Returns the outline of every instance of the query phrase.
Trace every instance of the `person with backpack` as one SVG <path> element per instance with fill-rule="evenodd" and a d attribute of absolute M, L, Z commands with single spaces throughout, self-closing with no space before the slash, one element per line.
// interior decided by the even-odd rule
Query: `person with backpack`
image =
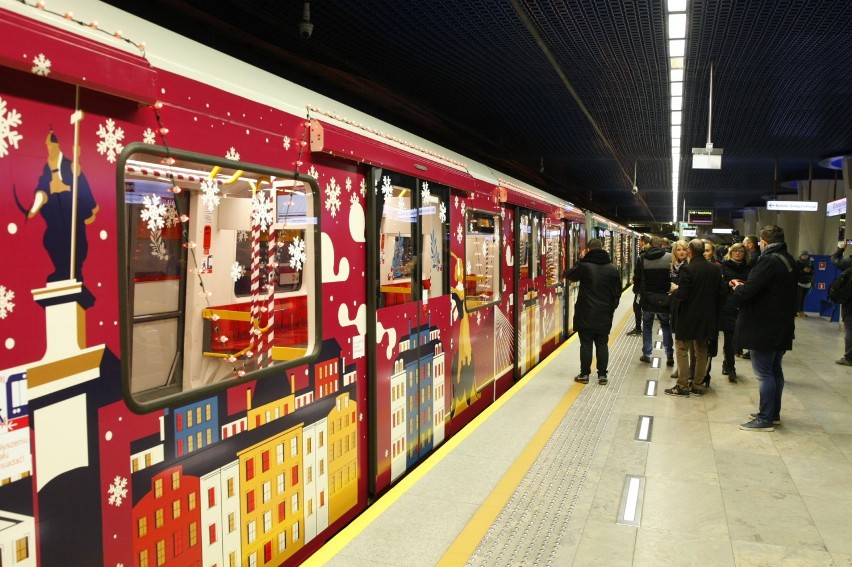
<path fill-rule="evenodd" d="M 829 290 L 830 299 L 841 305 L 841 317 L 843 322 L 845 337 L 845 354 L 835 362 L 839 365 L 852 366 L 852 257 L 842 258 L 847 245 L 846 240 L 838 241 L 838 248 L 831 257 L 832 264 L 844 272 L 832 285 Z"/>

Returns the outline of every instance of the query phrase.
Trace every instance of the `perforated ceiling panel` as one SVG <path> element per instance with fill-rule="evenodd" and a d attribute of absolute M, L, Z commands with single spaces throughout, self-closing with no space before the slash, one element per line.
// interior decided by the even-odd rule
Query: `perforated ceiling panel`
<path fill-rule="evenodd" d="M 674 216 L 671 191 L 670 118 L 665 4 L 662 0 L 570 0 L 496 0 L 440 1 L 318 0 L 310 3 L 313 35 L 305 41 L 297 33 L 304 3 L 255 0 L 151 0 L 147 2 L 109 2 L 197 40 L 320 91 L 578 203 L 625 222 L 671 221 Z M 743 208 L 762 204 L 762 197 L 782 190 L 782 181 L 807 178 L 810 162 L 816 177 L 834 178 L 835 173 L 815 165 L 820 158 L 852 152 L 852 15 L 846 0 L 689 0 L 680 195 L 690 207 L 713 208 L 719 220 L 739 216 Z M 722 170 L 692 170 L 690 148 L 706 145 L 708 133 L 709 68 L 714 64 L 711 142 L 724 150 Z M 631 195 L 634 163 L 640 196 Z"/>

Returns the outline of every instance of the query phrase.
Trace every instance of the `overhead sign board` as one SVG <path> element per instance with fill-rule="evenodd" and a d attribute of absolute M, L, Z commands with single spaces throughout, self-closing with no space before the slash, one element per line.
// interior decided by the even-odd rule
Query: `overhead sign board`
<path fill-rule="evenodd" d="M 681 236 L 686 237 L 693 237 L 693 238 L 697 236 L 697 229 L 693 227 L 691 228 L 683 228 L 681 231 Z"/>
<path fill-rule="evenodd" d="M 827 203 L 826 208 L 826 217 L 837 216 L 842 215 L 846 213 L 847 200 L 844 196 L 844 198 L 833 201 Z"/>
<path fill-rule="evenodd" d="M 818 210 L 819 203 L 810 201 L 767 201 L 767 210 L 786 211 L 804 211 L 813 212 Z"/>
<path fill-rule="evenodd" d="M 687 217 L 687 221 L 691 224 L 713 224 L 713 214 L 712 210 L 688 210 Z"/>

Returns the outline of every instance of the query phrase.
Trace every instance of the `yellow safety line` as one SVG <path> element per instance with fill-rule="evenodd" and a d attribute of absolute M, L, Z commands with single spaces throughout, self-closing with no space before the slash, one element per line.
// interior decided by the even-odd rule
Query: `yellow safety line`
<path fill-rule="evenodd" d="M 575 333 L 523 377 L 518 383 L 489 406 L 460 431 L 435 450 L 433 454 L 408 474 L 302 564 L 306 567 L 322 566 L 328 562 L 402 496 L 495 412 L 507 402 L 571 343 L 579 338 Z M 576 384 L 571 387 L 515 462 L 444 555 L 438 565 L 454 565 L 466 562 L 539 453 L 580 393 L 583 386 Z M 632 307 L 619 323 L 611 337 L 618 335 L 628 319 L 633 317 Z M 622 295 L 627 295 L 630 287 Z"/>

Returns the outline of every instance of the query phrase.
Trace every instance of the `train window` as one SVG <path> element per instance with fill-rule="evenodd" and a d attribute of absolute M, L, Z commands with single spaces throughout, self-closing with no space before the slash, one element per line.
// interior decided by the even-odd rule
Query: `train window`
<path fill-rule="evenodd" d="M 422 274 L 423 298 L 436 297 L 448 293 L 449 257 L 448 235 L 449 231 L 449 188 L 435 183 L 420 181 L 420 212 L 421 232 L 423 245 L 422 259 Z"/>
<path fill-rule="evenodd" d="M 495 214 L 467 209 L 465 222 L 466 226 L 465 239 L 465 304 L 468 311 L 499 301 L 500 297 L 500 272 L 499 268 L 500 234 L 500 216 Z"/>
<path fill-rule="evenodd" d="M 320 312 L 319 235 L 315 181 L 279 170 L 147 145 L 132 144 L 122 154 L 119 202 L 124 202 L 124 215 L 120 215 L 123 377 L 131 406 L 138 411 L 147 411 L 173 403 L 176 396 L 202 396 L 241 381 L 260 378 L 308 361 L 318 349 Z"/>
<path fill-rule="evenodd" d="M 545 274 L 547 286 L 558 286 L 561 282 L 560 276 L 561 256 L 561 240 L 562 242 L 561 224 L 555 222 L 545 221 Z"/>
<path fill-rule="evenodd" d="M 544 252 L 541 233 L 542 222 L 540 213 L 527 210 L 521 210 L 519 217 L 520 228 L 518 242 L 519 265 L 521 278 L 534 278 L 542 275 L 542 256 Z"/>

